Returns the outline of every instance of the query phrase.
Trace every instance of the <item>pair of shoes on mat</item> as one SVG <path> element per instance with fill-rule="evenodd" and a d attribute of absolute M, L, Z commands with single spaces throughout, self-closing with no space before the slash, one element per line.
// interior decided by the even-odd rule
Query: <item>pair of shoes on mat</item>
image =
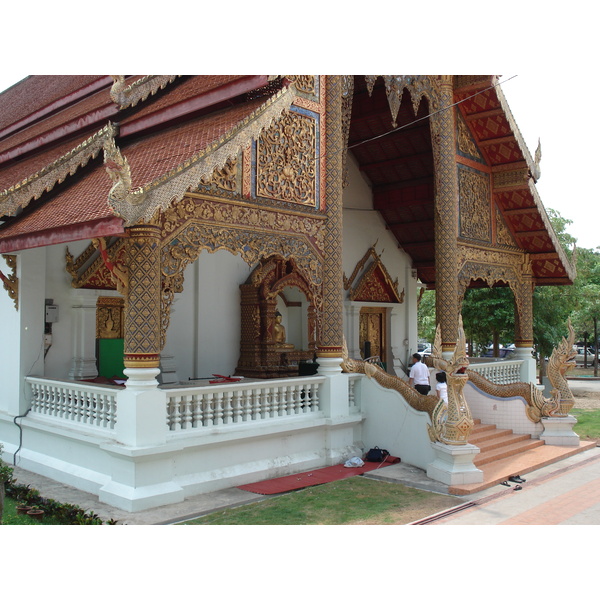
<path fill-rule="evenodd" d="M 509 476 L 509 481 L 516 483 L 524 483 L 526 480 L 522 478 L 518 475 L 510 477 Z"/>

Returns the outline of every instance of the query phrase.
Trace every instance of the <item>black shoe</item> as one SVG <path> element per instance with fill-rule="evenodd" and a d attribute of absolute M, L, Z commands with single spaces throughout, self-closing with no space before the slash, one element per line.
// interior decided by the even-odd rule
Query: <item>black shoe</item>
<path fill-rule="evenodd" d="M 503 481 L 502 483 L 501 481 L 501 485 L 509 487 L 511 487 L 509 483 L 507 481 Z"/>
<path fill-rule="evenodd" d="M 513 477 L 509 477 L 509 481 L 516 483 L 522 483 L 526 481 L 527 480 L 523 479 L 519 476 L 511 476 Z"/>

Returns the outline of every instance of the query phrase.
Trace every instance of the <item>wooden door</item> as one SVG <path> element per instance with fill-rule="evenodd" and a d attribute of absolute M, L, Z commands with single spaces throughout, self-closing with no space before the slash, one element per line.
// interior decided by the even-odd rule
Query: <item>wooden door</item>
<path fill-rule="evenodd" d="M 361 307 L 359 329 L 360 327 L 359 339 L 361 355 L 365 359 L 365 342 L 370 342 L 370 356 L 379 356 L 382 363 L 386 363 L 386 308 L 378 307 Z"/>

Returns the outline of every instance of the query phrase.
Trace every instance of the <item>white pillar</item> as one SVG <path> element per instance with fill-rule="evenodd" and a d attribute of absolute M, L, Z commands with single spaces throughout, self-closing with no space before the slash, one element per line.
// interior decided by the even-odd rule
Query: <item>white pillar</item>
<path fill-rule="evenodd" d="M 94 379 L 98 374 L 96 360 L 96 308 L 98 293 L 94 291 L 78 290 L 74 297 L 72 305 L 73 317 L 72 344 L 72 362 L 68 377 L 75 380 L 79 379 Z"/>
<path fill-rule="evenodd" d="M 125 389 L 117 393 L 117 421 L 115 427 L 118 442 L 130 446 L 137 447 L 164 444 L 166 440 L 167 428 L 167 402 L 166 393 L 158 388 L 158 382 L 156 378 L 160 373 L 160 369 L 154 368 L 135 368 L 124 370 L 124 375 L 128 378 Z"/>
<path fill-rule="evenodd" d="M 44 345 L 46 248 L 38 248 L 20 252 L 17 257 L 17 275 L 19 282 L 19 307 L 17 311 L 12 300 L 10 300 L 4 288 L 0 286 L 0 293 L 3 297 L 0 306 L 0 314 L 2 318 L 2 331 L 0 349 L 0 378 L 2 390 L 2 402 L 0 409 L 5 410 L 12 417 L 24 414 L 29 406 L 25 377 L 29 375 L 44 376 Z M 0 267 L 3 271 L 7 270 L 3 259 Z"/>
<path fill-rule="evenodd" d="M 533 357 L 533 347 L 515 347 L 515 359 L 523 361 L 521 367 L 521 382 L 537 384 L 536 365 L 536 361 Z"/>

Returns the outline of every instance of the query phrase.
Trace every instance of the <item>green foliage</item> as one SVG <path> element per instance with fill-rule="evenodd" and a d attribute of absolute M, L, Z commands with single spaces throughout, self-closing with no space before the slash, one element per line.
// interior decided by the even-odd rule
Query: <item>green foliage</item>
<path fill-rule="evenodd" d="M 417 321 L 418 327 L 418 340 L 427 340 L 428 342 L 433 344 L 435 338 L 436 324 L 435 301 L 435 290 L 425 290 L 422 295 L 418 305 Z"/>
<path fill-rule="evenodd" d="M 474 288 L 466 290 L 462 306 L 462 315 L 466 338 L 471 341 L 481 350 L 490 343 L 496 341 L 503 344 L 511 343 L 514 338 L 514 296 L 509 287 L 495 287 L 493 288 Z"/>
<path fill-rule="evenodd" d="M 70 525 L 100 525 L 104 524 L 101 518 L 96 514 L 91 511 L 86 511 L 79 506 L 67 503 L 61 503 L 52 499 L 42 497 L 36 489 L 29 486 L 16 483 L 16 480 L 13 479 L 6 484 L 6 492 L 7 496 L 13 499 L 16 503 L 25 505 L 38 507 L 45 511 L 45 517 L 48 516 L 55 520 L 57 524 Z M 105 524 L 114 525 L 117 521 L 110 519 Z"/>

